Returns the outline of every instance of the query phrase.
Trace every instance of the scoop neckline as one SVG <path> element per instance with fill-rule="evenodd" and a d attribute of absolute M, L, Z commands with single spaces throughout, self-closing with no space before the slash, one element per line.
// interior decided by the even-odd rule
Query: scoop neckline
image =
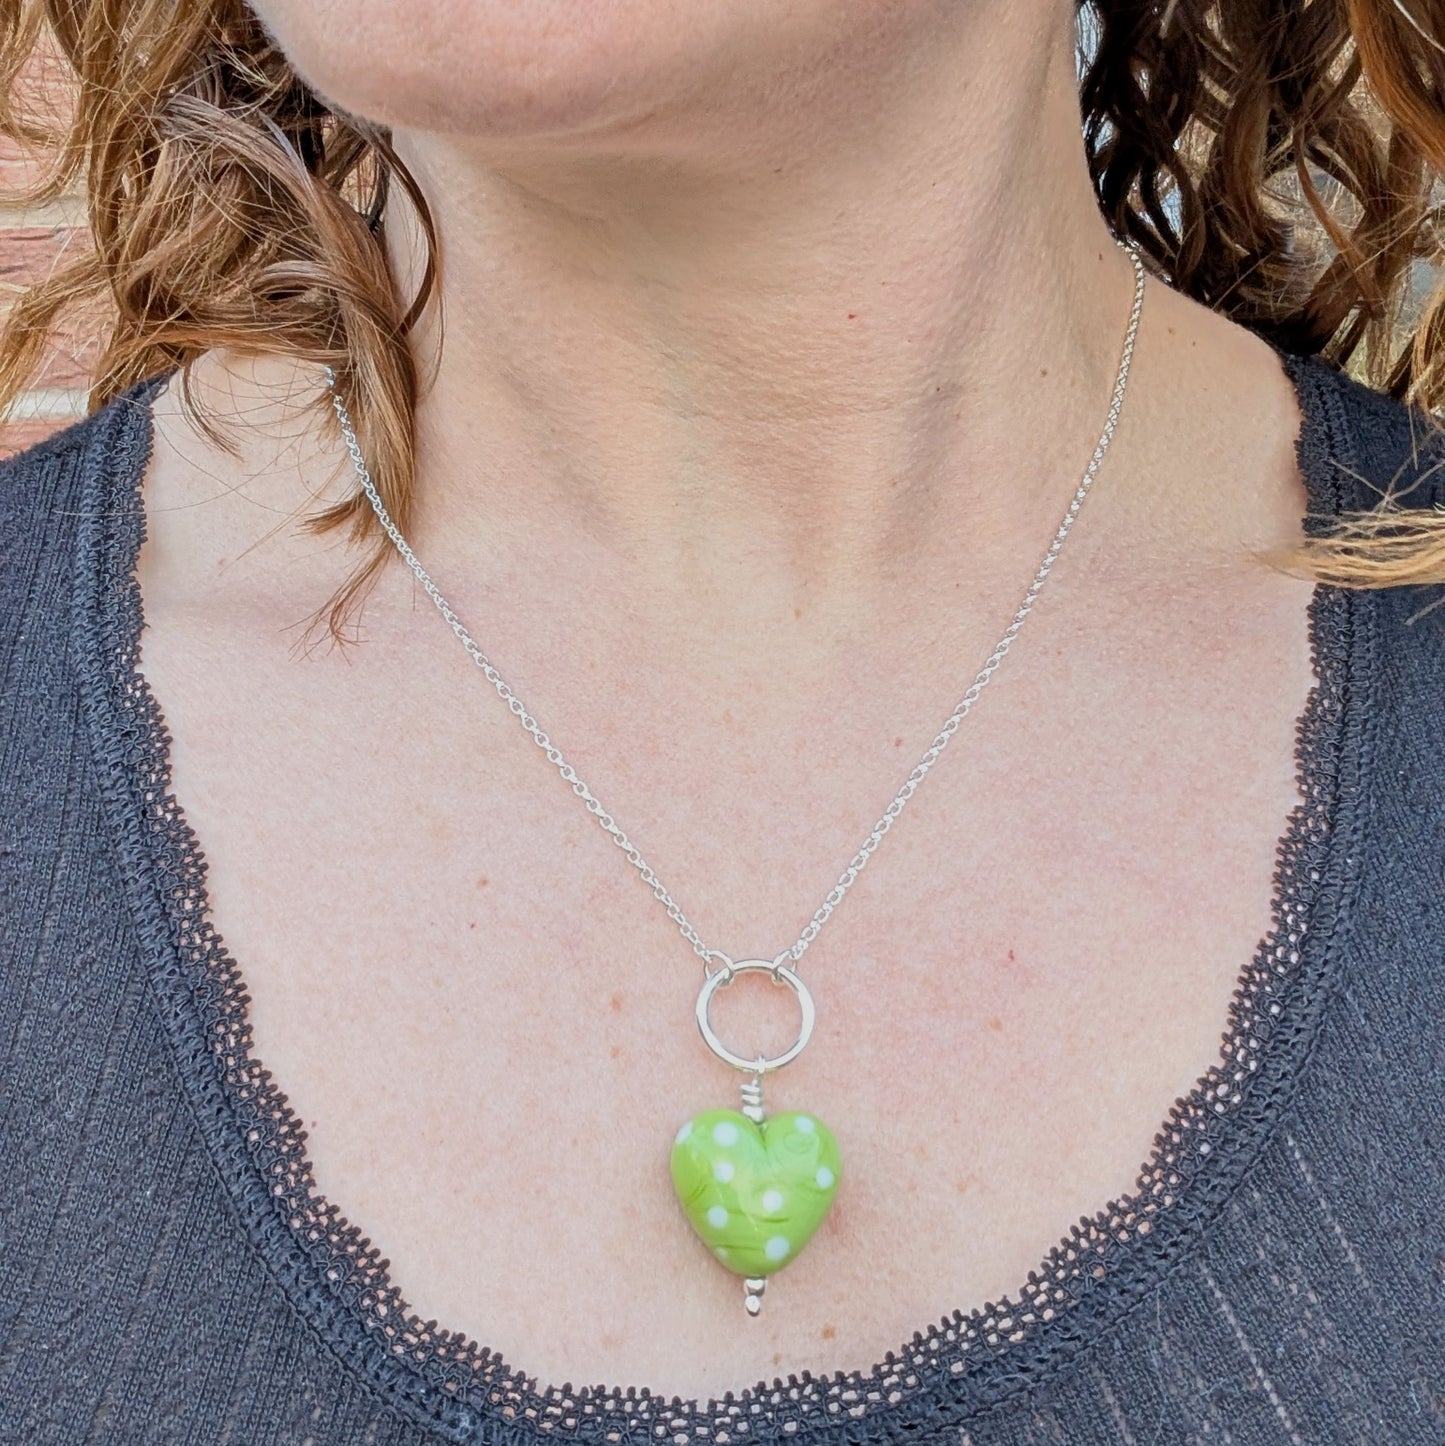
<path fill-rule="evenodd" d="M 618 1441 L 646 1438 L 689 1443 L 872 1442 L 965 1426 L 1069 1366 L 1189 1259 L 1296 1099 L 1336 978 L 1341 925 L 1358 878 L 1364 678 L 1370 677 L 1369 595 L 1316 582 L 1307 606 L 1312 683 L 1296 726 L 1295 775 L 1300 795 L 1277 842 L 1269 927 L 1238 975 L 1216 1058 L 1170 1108 L 1131 1190 L 1076 1223 L 1012 1294 L 945 1314 L 866 1369 L 792 1373 L 702 1401 L 624 1385 L 543 1385 L 492 1349 L 416 1316 L 389 1278 L 385 1255 L 317 1191 L 305 1148 L 306 1132 L 271 1073 L 252 1054 L 244 975 L 210 920 L 204 853 L 171 791 L 169 744 L 162 711 L 138 665 L 144 617 L 136 566 L 146 527 L 143 481 L 153 442 L 153 400 L 175 369 L 139 381 L 84 423 L 83 490 L 74 580 L 72 649 L 99 787 L 143 961 L 196 1125 L 248 1238 L 302 1321 L 382 1407 L 437 1439 L 458 1442 Z M 1305 531 L 1320 531 L 1347 502 L 1348 477 L 1360 475 L 1335 371 L 1316 359 L 1278 351 L 1301 413 L 1294 450 L 1307 497 Z"/>

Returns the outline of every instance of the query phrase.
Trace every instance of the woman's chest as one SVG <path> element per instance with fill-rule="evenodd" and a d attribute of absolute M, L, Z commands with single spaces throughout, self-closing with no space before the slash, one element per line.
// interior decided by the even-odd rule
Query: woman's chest
<path fill-rule="evenodd" d="M 1203 729 L 1187 698 L 1136 697 L 1125 709 L 1074 701 L 1066 720 L 1040 721 L 1026 681 L 943 760 L 798 963 L 819 1010 L 808 1049 L 764 1084 L 769 1110 L 810 1110 L 836 1133 L 844 1164 L 833 1210 L 796 1261 L 771 1279 L 760 1318 L 745 1315 L 742 1283 L 704 1250 L 674 1197 L 667 1161 L 677 1128 L 699 1109 L 737 1106 L 740 1077 L 707 1052 L 694 1021 L 703 965 L 633 866 L 504 713 L 497 728 L 438 711 L 426 737 L 398 733 L 395 720 L 345 701 L 264 688 L 269 706 L 182 700 L 175 786 L 207 853 L 213 914 L 246 982 L 256 1053 L 298 1113 L 319 1192 L 370 1238 L 417 1315 L 462 1332 L 545 1381 L 633 1383 L 687 1396 L 717 1395 L 787 1371 L 864 1368 L 940 1317 L 1015 1294 L 1074 1224 L 1134 1190 L 1172 1106 L 1220 1061 L 1236 988 L 1269 925 L 1275 847 L 1294 797 L 1290 746 L 1304 680 L 1247 716 Z M 606 801 L 653 801 L 653 817 L 622 821 L 704 942 L 736 956 L 774 955 L 794 942 L 873 823 L 869 783 L 908 772 L 901 749 L 791 761 L 727 739 L 725 726 L 688 754 L 632 751 Z M 793 1038 L 797 1015 L 785 992 L 742 982 L 717 996 L 715 1024 L 736 1051 L 776 1053 Z"/>

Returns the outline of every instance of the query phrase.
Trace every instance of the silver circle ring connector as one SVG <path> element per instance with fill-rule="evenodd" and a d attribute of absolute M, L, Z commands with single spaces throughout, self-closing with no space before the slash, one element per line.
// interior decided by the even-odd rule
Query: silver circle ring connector
<path fill-rule="evenodd" d="M 809 1041 L 815 1022 L 815 1007 L 807 987 L 794 971 L 775 960 L 750 959 L 729 962 L 728 966 L 709 975 L 699 992 L 696 1008 L 697 1023 L 705 1043 L 719 1059 L 737 1070 L 758 1076 L 779 1068 L 796 1058 Z M 712 1028 L 709 1016 L 711 1000 L 716 992 L 739 974 L 765 971 L 776 981 L 790 988 L 797 999 L 800 1011 L 799 1031 L 794 1043 L 781 1054 L 770 1058 L 758 1054 L 750 1058 L 735 1053 L 725 1046 Z"/>

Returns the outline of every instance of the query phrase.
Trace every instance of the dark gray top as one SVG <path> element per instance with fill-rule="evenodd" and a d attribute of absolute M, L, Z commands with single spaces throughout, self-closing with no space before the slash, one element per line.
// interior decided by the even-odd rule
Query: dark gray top
<path fill-rule="evenodd" d="M 313 1187 L 301 1128 L 278 1085 L 250 1055 L 242 975 L 208 922 L 203 857 L 171 796 L 164 724 L 136 664 L 142 618 L 133 569 L 144 526 L 139 481 L 149 451 L 152 380 L 0 469 L 0 1274 L 0 1436 L 7 1442 L 307 1443 L 311 1446 L 492 1441 L 735 1443 L 896 1441 L 970 1443 L 1376 1443 L 1445 1441 L 1445 1059 L 1445 607 L 1417 616 L 1445 587 L 1350 592 L 1317 585 L 1309 611 L 1316 684 L 1298 731 L 1303 798 L 1279 844 L 1272 930 L 1242 967 L 1218 1057 L 1169 1113 L 1135 1192 L 1081 1221 L 1011 1298 L 929 1323 L 871 1371 L 768 1382 L 716 1402 L 686 1402 L 610 1386 L 538 1391 L 519 1363 L 414 1317 L 388 1281 L 382 1256 Z M 1445 505 L 1444 450 L 1419 417 L 1312 361 L 1287 359 L 1305 414 L 1298 453 L 1311 498 L 1307 527 L 1420 475 L 1410 502 Z"/>

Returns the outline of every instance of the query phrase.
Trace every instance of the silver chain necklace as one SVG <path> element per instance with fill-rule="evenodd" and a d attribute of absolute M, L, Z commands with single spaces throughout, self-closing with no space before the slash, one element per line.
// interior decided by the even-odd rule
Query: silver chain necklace
<path fill-rule="evenodd" d="M 703 1041 L 719 1059 L 748 1076 L 742 1086 L 742 1110 L 705 1110 L 687 1121 L 675 1135 L 669 1168 L 686 1217 L 722 1265 L 744 1278 L 746 1310 L 754 1317 L 760 1312 L 766 1279 L 796 1257 L 831 1208 L 841 1177 L 841 1155 L 831 1131 L 815 1116 L 793 1112 L 765 1117 L 761 1091 L 762 1076 L 794 1060 L 810 1039 L 816 1012 L 809 991 L 793 968 L 866 864 L 1003 661 L 1040 594 L 1107 453 L 1121 415 L 1142 310 L 1146 272 L 1135 247 L 1119 241 L 1135 272 L 1134 294 L 1106 422 L 1079 485 L 1014 617 L 954 710 L 795 943 L 772 958 L 735 960 L 704 942 L 650 866 L 483 653 L 416 556 L 384 506 L 367 466 L 331 367 L 324 369 L 332 403 L 358 481 L 388 538 L 474 662 L 577 795 L 641 875 L 702 962 L 704 978 L 694 1013 Z M 779 1056 L 740 1055 L 727 1048 L 712 1029 L 708 1010 L 714 994 L 741 974 L 760 971 L 792 991 L 800 1009 L 800 1027 L 794 1043 Z"/>

